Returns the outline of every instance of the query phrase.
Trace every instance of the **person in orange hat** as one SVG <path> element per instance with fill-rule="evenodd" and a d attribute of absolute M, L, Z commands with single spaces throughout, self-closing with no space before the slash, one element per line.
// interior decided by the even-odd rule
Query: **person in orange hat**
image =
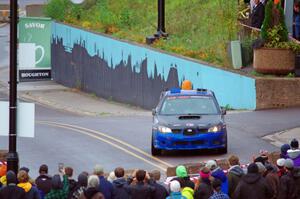
<path fill-rule="evenodd" d="M 182 89 L 183 90 L 192 90 L 192 82 L 188 80 L 184 80 L 182 83 L 182 87 L 181 85 Z"/>

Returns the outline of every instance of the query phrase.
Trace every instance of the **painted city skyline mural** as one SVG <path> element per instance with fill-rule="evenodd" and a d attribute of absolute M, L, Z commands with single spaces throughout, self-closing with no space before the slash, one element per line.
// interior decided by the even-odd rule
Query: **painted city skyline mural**
<path fill-rule="evenodd" d="M 255 79 L 250 78 L 193 61 L 157 51 L 147 47 L 114 39 L 104 35 L 97 34 L 58 23 L 54 23 L 52 31 L 52 71 L 54 80 L 67 86 L 80 88 L 85 91 L 97 94 L 99 96 L 143 107 L 149 109 L 155 107 L 161 92 L 166 89 L 180 86 L 182 81 L 187 79 L 192 81 L 194 88 L 206 88 L 214 91 L 221 106 L 228 106 L 238 109 L 255 109 L 256 102 Z"/>

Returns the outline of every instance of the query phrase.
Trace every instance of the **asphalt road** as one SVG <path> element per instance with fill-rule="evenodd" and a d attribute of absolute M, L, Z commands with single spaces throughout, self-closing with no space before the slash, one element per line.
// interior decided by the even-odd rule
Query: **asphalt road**
<path fill-rule="evenodd" d="M 28 166 L 32 171 L 33 176 L 37 175 L 37 171 L 40 164 L 45 163 L 49 165 L 51 174 L 56 172 L 58 163 L 62 162 L 75 168 L 76 172 L 85 171 L 91 171 L 94 165 L 98 163 L 104 166 L 106 171 L 110 171 L 118 166 L 122 166 L 127 169 L 138 168 L 142 168 L 150 170 L 155 169 L 159 169 L 163 171 L 169 166 L 190 162 L 198 162 L 202 160 L 214 159 L 227 157 L 230 154 L 237 154 L 241 159 L 242 163 L 248 162 L 251 158 L 253 154 L 257 154 L 260 149 L 264 149 L 272 151 L 277 148 L 260 138 L 264 135 L 279 131 L 296 127 L 300 125 L 300 109 L 268 110 L 264 111 L 233 113 L 226 116 L 229 138 L 229 152 L 226 156 L 206 151 L 194 152 L 175 152 L 167 153 L 157 159 L 150 156 L 151 120 L 151 116 L 121 117 L 90 117 L 77 115 L 62 111 L 54 110 L 50 108 L 36 105 L 36 133 L 35 138 L 18 138 L 18 148 L 21 166 Z M 0 142 L 0 148 L 7 148 L 8 139 L 5 137 L 1 137 Z M 0 99 L 7 97 L 1 93 Z"/>

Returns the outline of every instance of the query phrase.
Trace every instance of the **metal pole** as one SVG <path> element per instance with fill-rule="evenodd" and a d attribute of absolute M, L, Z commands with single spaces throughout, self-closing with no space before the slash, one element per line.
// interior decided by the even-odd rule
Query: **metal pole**
<path fill-rule="evenodd" d="M 18 155 L 16 148 L 17 144 L 17 117 L 17 61 L 17 34 L 18 12 L 18 0 L 10 0 L 10 69 L 9 92 L 9 151 L 7 157 L 8 170 L 13 170 L 16 174 L 18 171 L 18 166 L 19 162 Z"/>
<path fill-rule="evenodd" d="M 164 34 L 165 30 L 165 0 L 158 0 L 158 26 L 157 31 L 159 32 L 163 32 Z"/>

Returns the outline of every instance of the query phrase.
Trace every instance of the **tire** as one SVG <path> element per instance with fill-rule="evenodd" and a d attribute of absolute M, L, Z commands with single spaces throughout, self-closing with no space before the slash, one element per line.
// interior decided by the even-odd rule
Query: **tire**
<path fill-rule="evenodd" d="M 223 154 L 227 154 L 228 150 L 227 144 L 225 147 L 218 150 L 219 152 L 219 153 Z"/>
<path fill-rule="evenodd" d="M 152 137 L 151 146 L 151 153 L 153 156 L 157 156 L 161 155 L 161 149 L 156 149 L 154 146 L 153 142 L 153 138 Z"/>

